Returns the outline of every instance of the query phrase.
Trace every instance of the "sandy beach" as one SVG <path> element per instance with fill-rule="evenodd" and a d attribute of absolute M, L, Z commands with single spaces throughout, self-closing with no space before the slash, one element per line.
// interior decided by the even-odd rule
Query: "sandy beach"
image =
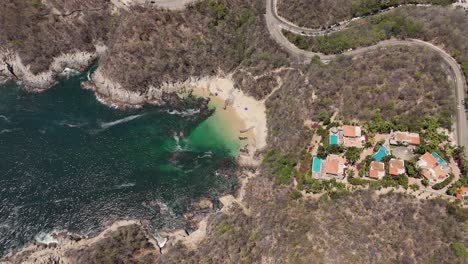
<path fill-rule="evenodd" d="M 247 152 L 242 153 L 239 157 L 239 162 L 243 165 L 249 165 L 253 166 L 258 165 L 259 161 L 255 159 L 254 155 L 256 150 L 260 150 L 266 146 L 267 131 L 266 116 L 266 109 L 263 101 L 259 101 L 252 97 L 245 94 L 240 90 L 234 88 L 234 83 L 229 77 L 225 78 L 218 77 L 214 78 L 206 78 L 190 84 L 189 87 L 192 90 L 194 95 L 210 98 L 212 104 L 216 106 L 216 109 L 226 122 L 230 129 L 240 138 L 247 138 L 242 142 L 242 146 L 246 146 Z"/>

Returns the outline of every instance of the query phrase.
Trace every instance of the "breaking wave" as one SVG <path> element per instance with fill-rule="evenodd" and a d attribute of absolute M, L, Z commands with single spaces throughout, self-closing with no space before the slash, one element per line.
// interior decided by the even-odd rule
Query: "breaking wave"
<path fill-rule="evenodd" d="M 102 122 L 100 126 L 101 126 L 102 129 L 107 129 L 116 125 L 123 123 L 129 122 L 140 117 L 144 115 L 145 114 L 140 114 L 138 115 L 134 115 L 126 117 L 122 119 L 117 120 L 110 122 Z"/>
<path fill-rule="evenodd" d="M 0 134 L 9 133 L 14 132 L 20 130 L 18 129 L 2 129 L 4 130 L 0 130 Z"/>
<path fill-rule="evenodd" d="M 125 188 L 132 187 L 136 185 L 135 183 L 126 183 L 118 185 L 117 184 L 116 188 L 119 189 Z"/>
<path fill-rule="evenodd" d="M 58 243 L 58 240 L 53 237 L 51 232 L 50 233 L 41 232 L 37 234 L 34 239 L 39 243 L 48 245 L 49 244 L 54 243 Z"/>
<path fill-rule="evenodd" d="M 63 121 L 59 123 L 59 125 L 64 126 L 66 126 L 72 128 L 79 128 L 87 125 L 89 123 L 85 122 L 79 123 L 73 124 L 75 123 L 69 123 L 65 121 Z"/>
<path fill-rule="evenodd" d="M 200 110 L 198 109 L 189 109 L 185 111 L 171 110 L 167 110 L 166 112 L 171 115 L 179 115 L 183 117 L 192 116 L 200 113 Z"/>
<path fill-rule="evenodd" d="M 2 119 L 7 122 L 10 122 L 10 119 L 4 115 L 0 115 L 0 119 Z"/>

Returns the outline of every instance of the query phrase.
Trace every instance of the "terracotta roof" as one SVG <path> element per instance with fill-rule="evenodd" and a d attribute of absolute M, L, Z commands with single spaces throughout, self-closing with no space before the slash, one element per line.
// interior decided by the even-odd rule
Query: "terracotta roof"
<path fill-rule="evenodd" d="M 379 179 L 385 176 L 385 164 L 381 162 L 373 161 L 370 164 L 369 172 L 369 176 L 370 178 Z"/>
<path fill-rule="evenodd" d="M 419 161 L 422 161 L 426 164 L 424 164 L 420 162 L 419 164 L 420 164 L 422 168 L 431 168 L 435 167 L 438 163 L 437 157 L 436 159 L 431 153 L 427 152 L 419 158 Z"/>
<path fill-rule="evenodd" d="M 423 177 L 429 180 L 434 180 L 438 182 L 445 180 L 448 176 L 448 173 L 440 166 L 438 165 L 432 168 L 426 168 L 422 170 Z"/>
<path fill-rule="evenodd" d="M 337 155 L 328 155 L 326 159 L 325 169 L 325 173 L 330 174 L 337 175 L 342 174 L 344 170 L 345 160 L 345 159 Z"/>
<path fill-rule="evenodd" d="M 341 128 L 343 129 L 343 133 L 344 137 L 361 137 L 361 128 L 358 126 L 353 126 L 345 125 Z"/>
<path fill-rule="evenodd" d="M 415 145 L 419 145 L 421 143 L 419 134 L 413 133 L 410 134 L 410 139 L 409 143 Z"/>
<path fill-rule="evenodd" d="M 463 196 L 468 195 L 468 187 L 462 187 L 458 189 L 456 193 L 456 197 L 459 199 Z"/>
<path fill-rule="evenodd" d="M 443 180 L 447 177 L 447 173 L 440 167 L 442 166 L 437 166 L 434 168 L 435 174 L 435 178 L 438 180 Z"/>
<path fill-rule="evenodd" d="M 394 133 L 394 136 L 395 140 L 402 142 L 406 142 L 413 145 L 417 145 L 420 144 L 420 138 L 419 134 L 415 133 L 403 132 L 398 131 Z"/>
<path fill-rule="evenodd" d="M 405 172 L 405 168 L 404 161 L 399 159 L 391 159 L 389 163 L 389 174 L 397 176 L 397 175 L 404 174 Z"/>
<path fill-rule="evenodd" d="M 428 181 L 430 179 L 431 175 L 429 171 L 430 170 L 423 170 L 422 173 L 423 177 L 427 179 Z"/>

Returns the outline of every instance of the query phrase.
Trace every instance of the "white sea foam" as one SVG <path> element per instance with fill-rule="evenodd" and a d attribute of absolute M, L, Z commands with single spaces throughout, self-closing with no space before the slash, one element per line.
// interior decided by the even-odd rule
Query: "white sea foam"
<path fill-rule="evenodd" d="M 0 131 L 0 134 L 9 133 L 20 130 L 18 129 L 4 129 Z"/>
<path fill-rule="evenodd" d="M 58 240 L 54 238 L 53 237 L 51 233 L 39 232 L 35 237 L 35 241 L 37 241 L 39 243 L 48 245 L 49 244 L 54 243 L 58 243 Z"/>
<path fill-rule="evenodd" d="M 119 124 L 128 122 L 138 118 L 144 115 L 145 114 L 141 114 L 137 115 L 134 115 L 126 117 L 125 118 L 110 122 L 105 122 L 101 123 L 101 128 L 106 129 L 107 129 L 111 127 Z"/>
<path fill-rule="evenodd" d="M 67 67 L 62 71 L 61 75 L 66 77 L 68 78 L 72 76 L 74 76 L 80 74 L 80 72 L 74 69 L 68 68 Z"/>
<path fill-rule="evenodd" d="M 135 183 L 126 183 L 118 185 L 115 187 L 119 189 L 130 187 L 136 186 L 135 185 Z"/>
<path fill-rule="evenodd" d="M 66 126 L 72 128 L 77 128 L 82 127 L 88 124 L 89 123 L 84 122 L 80 123 L 73 124 L 75 123 L 70 123 L 66 121 L 61 121 L 59 124 L 62 126 Z"/>
<path fill-rule="evenodd" d="M 7 122 L 10 122 L 10 119 L 4 115 L 0 115 L 0 119 L 2 119 Z"/>
<path fill-rule="evenodd" d="M 182 137 L 184 136 L 183 132 L 179 132 L 181 133 L 174 133 L 173 137 L 176 143 L 176 145 L 174 149 L 174 151 L 179 152 L 189 151 L 189 147 L 186 143 L 187 141 L 188 140 Z"/>
<path fill-rule="evenodd" d="M 189 109 L 185 111 L 184 111 L 170 110 L 165 111 L 169 114 L 174 115 L 179 115 L 184 117 L 191 116 L 201 113 L 199 109 Z"/>
<path fill-rule="evenodd" d="M 199 156 L 196 158 L 203 159 L 201 158 L 211 157 L 213 153 L 212 151 L 208 151 L 203 154 L 205 155 Z"/>

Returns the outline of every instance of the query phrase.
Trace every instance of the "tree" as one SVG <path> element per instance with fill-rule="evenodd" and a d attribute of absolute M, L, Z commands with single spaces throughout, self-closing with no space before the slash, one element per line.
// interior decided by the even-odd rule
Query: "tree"
<path fill-rule="evenodd" d="M 359 160 L 362 150 L 356 147 L 349 147 L 351 148 L 347 148 L 345 154 L 344 154 L 346 159 L 353 165 Z"/>
<path fill-rule="evenodd" d="M 407 174 L 409 177 L 416 178 L 421 178 L 421 169 L 417 167 L 415 161 L 405 161 L 405 165 Z"/>

